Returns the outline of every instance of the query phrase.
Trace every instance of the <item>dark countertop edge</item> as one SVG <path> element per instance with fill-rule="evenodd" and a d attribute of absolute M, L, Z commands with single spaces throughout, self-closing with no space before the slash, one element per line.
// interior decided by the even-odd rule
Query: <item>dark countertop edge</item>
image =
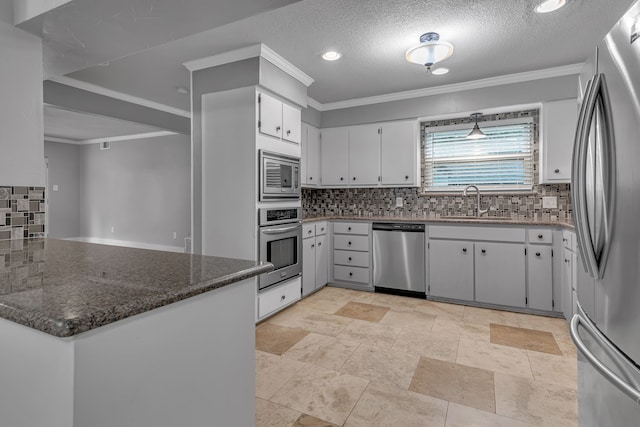
<path fill-rule="evenodd" d="M 270 263 L 263 263 L 254 267 L 222 276 L 190 286 L 179 292 L 158 294 L 157 296 L 146 297 L 141 301 L 132 301 L 128 303 L 112 307 L 107 310 L 97 310 L 90 315 L 69 319 L 61 319 L 51 318 L 39 312 L 22 310 L 0 303 L 0 317 L 42 332 L 61 338 L 69 338 L 84 332 L 104 326 L 120 320 L 140 314 L 195 296 L 214 290 L 222 288 L 229 285 L 273 270 L 274 266 Z"/>
<path fill-rule="evenodd" d="M 495 220 L 485 217 L 479 220 L 474 218 L 465 219 L 431 218 L 395 217 L 357 216 L 343 216 L 333 215 L 331 216 L 305 217 L 301 222 L 305 223 L 320 221 L 342 220 L 347 221 L 380 222 L 402 222 L 425 223 L 450 224 L 501 225 L 550 226 L 557 226 L 566 228 L 570 230 L 574 230 L 574 225 L 570 222 L 566 220 L 534 220 L 524 219 L 502 220 L 499 219 Z"/>

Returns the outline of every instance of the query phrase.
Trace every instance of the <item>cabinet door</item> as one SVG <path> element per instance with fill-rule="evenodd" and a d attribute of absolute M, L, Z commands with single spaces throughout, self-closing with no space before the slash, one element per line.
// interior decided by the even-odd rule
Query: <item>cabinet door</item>
<path fill-rule="evenodd" d="M 475 273 L 476 293 L 476 301 L 481 302 L 509 306 L 526 307 L 525 254 L 524 245 L 518 244 L 492 243 L 475 243 L 475 257 L 476 269 Z"/>
<path fill-rule="evenodd" d="M 527 253 L 528 265 L 528 307 L 535 309 L 553 311 L 553 305 L 552 253 L 551 246 L 538 246 L 530 245 Z"/>
<path fill-rule="evenodd" d="M 383 124 L 381 134 L 381 181 L 383 185 L 401 185 L 405 186 L 409 185 L 413 186 L 418 185 L 417 168 L 418 145 L 417 132 L 417 126 L 415 122 L 399 122 L 393 123 Z"/>
<path fill-rule="evenodd" d="M 573 282 L 573 262 L 572 252 L 565 248 L 563 250 L 563 254 L 561 266 L 562 272 L 562 310 L 566 319 L 569 320 L 573 314 L 572 304 Z"/>
<path fill-rule="evenodd" d="M 327 235 L 316 236 L 316 248 L 315 271 L 315 288 L 317 289 L 324 286 L 328 283 L 328 270 L 329 248 L 327 242 Z"/>
<path fill-rule="evenodd" d="M 303 239 L 302 247 L 303 251 L 302 256 L 303 256 L 302 287 L 302 295 L 304 296 L 315 290 L 316 286 L 316 246 L 315 237 Z"/>
<path fill-rule="evenodd" d="M 348 183 L 348 169 L 349 165 L 348 158 L 348 140 L 349 132 L 347 127 L 342 127 L 338 128 L 329 128 L 321 130 L 321 161 L 320 163 L 322 179 L 321 184 L 324 186 L 346 186 Z"/>
<path fill-rule="evenodd" d="M 350 127 L 349 132 L 349 174 L 350 172 L 349 184 L 355 186 L 378 186 L 380 177 L 380 127 L 377 125 L 364 125 Z"/>
<path fill-rule="evenodd" d="M 319 186 L 321 181 L 320 178 L 320 129 L 307 125 L 307 146 L 306 175 L 307 185 L 312 186 Z"/>
<path fill-rule="evenodd" d="M 301 144 L 300 142 L 301 152 L 300 166 L 301 184 L 303 186 L 308 186 L 308 154 L 309 150 L 308 137 L 308 127 L 309 127 L 306 123 L 302 123 L 301 126 Z"/>
<path fill-rule="evenodd" d="M 265 134 L 280 138 L 282 134 L 282 102 L 268 95 L 261 93 L 260 96 L 259 108 L 260 116 L 260 127 L 259 125 L 260 132 Z"/>
<path fill-rule="evenodd" d="M 429 243 L 429 295 L 439 297 L 470 301 L 474 301 L 474 275 L 473 254 L 474 243 L 462 241 L 431 240 Z"/>
<path fill-rule="evenodd" d="M 577 120 L 578 105 L 576 99 L 570 99 L 544 103 L 542 107 L 542 125 L 541 166 L 540 183 L 569 183 L 571 178 L 571 164 L 574 138 Z"/>
<path fill-rule="evenodd" d="M 299 143 L 301 142 L 301 110 L 284 103 L 282 105 L 282 138 L 290 142 Z"/>

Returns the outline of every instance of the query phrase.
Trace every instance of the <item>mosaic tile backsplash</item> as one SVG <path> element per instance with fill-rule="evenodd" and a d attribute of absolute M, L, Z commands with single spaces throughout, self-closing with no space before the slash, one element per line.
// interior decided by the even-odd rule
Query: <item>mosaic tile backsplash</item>
<path fill-rule="evenodd" d="M 9 186 L 0 186 L 0 241 L 7 240 L 16 241 L 36 237 L 45 237 L 45 187 Z"/>
<path fill-rule="evenodd" d="M 302 193 L 303 215 L 307 217 L 339 215 L 350 216 L 387 216 L 429 218 L 441 216 L 474 216 L 476 212 L 476 200 L 475 191 L 466 197 L 462 197 L 462 189 L 458 192 L 435 193 L 424 193 L 421 188 L 364 188 L 318 189 L 303 188 Z M 508 193 L 488 192 L 481 195 L 481 209 L 489 209 L 488 216 L 535 220 L 567 220 L 572 218 L 572 204 L 569 184 L 534 184 L 531 192 L 520 192 Z M 481 121 L 508 119 L 518 117 L 532 117 L 534 121 L 534 145 L 533 182 L 537 183 L 539 179 L 539 109 L 521 111 L 484 116 Z M 422 141 L 426 128 L 468 122 L 470 117 L 421 123 Z M 552 209 L 542 208 L 542 196 L 557 196 L 557 208 Z M 403 208 L 396 208 L 396 197 L 403 197 Z M 423 170 L 421 176 L 425 176 Z"/>

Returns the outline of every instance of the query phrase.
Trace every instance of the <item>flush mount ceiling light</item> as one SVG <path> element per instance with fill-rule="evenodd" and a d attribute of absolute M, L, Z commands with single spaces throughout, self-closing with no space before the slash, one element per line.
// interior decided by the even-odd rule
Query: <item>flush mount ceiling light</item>
<path fill-rule="evenodd" d="M 474 113 L 470 115 L 472 119 L 475 120 L 475 124 L 472 130 L 466 137 L 466 139 L 471 139 L 473 140 L 486 138 L 486 134 L 480 130 L 479 126 L 478 125 L 478 117 L 482 117 L 482 113 Z"/>
<path fill-rule="evenodd" d="M 452 44 L 444 41 L 440 41 L 439 33 L 429 32 L 424 34 L 420 38 L 420 44 L 406 51 L 406 60 L 409 62 L 425 66 L 428 72 L 430 72 L 433 65 L 450 57 L 453 53 L 453 48 Z"/>
<path fill-rule="evenodd" d="M 322 54 L 322 58 L 327 61 L 334 61 L 339 59 L 343 56 L 342 55 L 340 52 L 334 51 L 328 51 Z"/>
<path fill-rule="evenodd" d="M 437 75 L 443 75 L 449 73 L 450 70 L 448 68 L 444 67 L 438 67 L 440 68 L 433 69 L 431 72 L 432 74 Z"/>
<path fill-rule="evenodd" d="M 536 6 L 535 11 L 538 13 L 547 13 L 552 12 L 562 7 L 566 4 L 566 0 L 546 0 Z"/>

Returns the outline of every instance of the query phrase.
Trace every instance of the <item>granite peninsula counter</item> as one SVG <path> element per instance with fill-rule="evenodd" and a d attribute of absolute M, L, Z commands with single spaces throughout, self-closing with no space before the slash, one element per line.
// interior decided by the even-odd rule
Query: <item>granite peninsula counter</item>
<path fill-rule="evenodd" d="M 50 239 L 36 239 L 17 242 L 0 242 L 0 394 L 1 425 L 46 427 L 101 426 L 253 425 L 255 413 L 255 303 L 256 276 L 272 269 L 272 265 L 251 261 L 119 247 Z"/>

